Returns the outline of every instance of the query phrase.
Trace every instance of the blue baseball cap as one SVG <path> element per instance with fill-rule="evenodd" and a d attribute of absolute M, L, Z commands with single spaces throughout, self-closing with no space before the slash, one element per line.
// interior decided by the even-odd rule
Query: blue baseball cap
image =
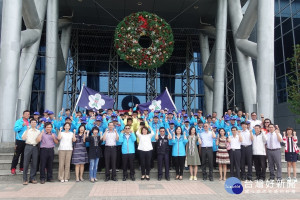
<path fill-rule="evenodd" d="M 217 128 L 214 124 L 212 127 L 213 128 Z"/>
<path fill-rule="evenodd" d="M 152 118 L 158 118 L 158 116 L 156 115 Z"/>
<path fill-rule="evenodd" d="M 188 115 L 186 114 L 184 114 L 183 117 L 188 117 Z"/>
<path fill-rule="evenodd" d="M 212 116 L 211 115 L 207 115 L 206 119 L 207 118 L 211 118 Z"/>
<path fill-rule="evenodd" d="M 52 111 L 48 111 L 48 115 L 51 115 L 55 113 Z"/>
<path fill-rule="evenodd" d="M 186 111 L 185 109 L 182 109 L 181 112 Z"/>
<path fill-rule="evenodd" d="M 231 117 L 230 120 L 236 120 L 235 117 Z"/>
<path fill-rule="evenodd" d="M 224 118 L 225 121 L 231 120 L 230 119 L 229 115 L 225 115 Z"/>
<path fill-rule="evenodd" d="M 38 112 L 34 112 L 34 115 L 40 115 L 40 113 Z"/>
<path fill-rule="evenodd" d="M 251 124 L 251 122 L 250 121 L 246 121 L 246 124 Z"/>
<path fill-rule="evenodd" d="M 168 123 L 171 124 L 175 124 L 174 120 L 172 120 Z"/>
<path fill-rule="evenodd" d="M 114 117 L 116 117 L 118 115 L 114 113 L 113 112 L 111 116 Z"/>
<path fill-rule="evenodd" d="M 44 117 L 40 119 L 41 123 L 42 121 L 46 122 L 47 121 L 46 118 L 45 119 Z"/>
<path fill-rule="evenodd" d="M 86 121 L 86 117 L 84 116 L 79 119 L 82 121 Z"/>
<path fill-rule="evenodd" d="M 198 114 L 196 113 L 194 113 L 194 116 L 198 116 Z"/>
<path fill-rule="evenodd" d="M 237 121 L 241 121 L 241 119 L 240 118 L 236 118 Z"/>
<path fill-rule="evenodd" d="M 45 110 L 44 113 L 48 113 L 49 111 L 50 110 Z"/>
<path fill-rule="evenodd" d="M 189 120 L 185 120 L 184 123 L 189 123 Z"/>
<path fill-rule="evenodd" d="M 118 123 L 118 119 L 117 118 L 113 118 L 112 122 L 113 121 L 117 121 Z"/>
<path fill-rule="evenodd" d="M 161 112 L 158 110 L 153 111 L 156 113 L 157 113 Z"/>
<path fill-rule="evenodd" d="M 172 114 L 173 116 L 173 112 L 168 112 L 168 114 Z"/>
<path fill-rule="evenodd" d="M 102 117 L 101 116 L 97 116 L 96 119 L 96 121 L 102 121 Z"/>

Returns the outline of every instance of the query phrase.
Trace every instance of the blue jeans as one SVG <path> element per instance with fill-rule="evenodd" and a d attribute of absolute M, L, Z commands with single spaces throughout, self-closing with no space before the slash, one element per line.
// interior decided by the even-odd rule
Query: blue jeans
<path fill-rule="evenodd" d="M 97 170 L 98 166 L 99 158 L 95 158 L 97 159 L 90 159 L 89 173 L 90 179 L 95 179 L 96 177 Z"/>

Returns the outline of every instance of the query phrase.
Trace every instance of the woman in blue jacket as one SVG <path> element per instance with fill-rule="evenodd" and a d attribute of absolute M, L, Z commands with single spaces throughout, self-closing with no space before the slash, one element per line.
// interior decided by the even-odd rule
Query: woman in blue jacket
<path fill-rule="evenodd" d="M 130 177 L 132 181 L 135 181 L 135 177 L 134 176 L 135 172 L 134 168 L 135 148 L 135 144 L 136 138 L 135 134 L 131 131 L 131 127 L 128 125 L 126 125 L 120 136 L 119 142 L 122 146 L 122 154 L 123 174 L 123 181 L 127 181 L 126 180 L 128 176 L 127 170 L 129 164 L 130 170 Z"/>
<path fill-rule="evenodd" d="M 185 134 L 184 135 L 181 127 L 177 127 L 174 134 L 173 133 L 172 146 L 173 144 L 172 153 L 173 159 L 175 163 L 176 175 L 176 180 L 182 180 L 185 160 L 186 155 L 185 146 L 186 145 L 188 141 Z"/>

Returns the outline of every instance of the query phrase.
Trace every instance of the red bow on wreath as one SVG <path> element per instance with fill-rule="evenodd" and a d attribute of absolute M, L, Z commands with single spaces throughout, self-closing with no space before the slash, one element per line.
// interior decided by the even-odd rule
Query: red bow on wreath
<path fill-rule="evenodd" d="M 147 29 L 146 28 L 148 24 L 147 21 L 144 17 L 140 15 L 138 18 L 138 22 L 143 22 L 143 24 L 139 27 L 143 28 Z"/>

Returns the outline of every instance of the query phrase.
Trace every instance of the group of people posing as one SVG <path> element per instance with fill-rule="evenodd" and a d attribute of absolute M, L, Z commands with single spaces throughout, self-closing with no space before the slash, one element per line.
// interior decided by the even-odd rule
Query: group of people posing
<path fill-rule="evenodd" d="M 266 168 L 268 163 L 270 174 L 269 180 L 282 180 L 281 153 L 281 146 L 285 146 L 285 157 L 288 167 L 288 180 L 297 182 L 296 173 L 296 166 L 298 151 L 296 132 L 290 127 L 281 133 L 278 126 L 271 123 L 271 119 L 264 119 L 263 114 L 260 121 L 254 111 L 250 116 L 240 111 L 235 114 L 231 110 L 227 111 L 221 119 L 217 119 L 217 113 L 203 117 L 201 109 L 196 113 L 187 114 L 185 110 L 178 112 L 165 110 L 137 111 L 137 106 L 128 112 L 122 113 L 112 109 L 95 111 L 89 110 L 86 114 L 79 111 L 72 114 L 70 109 L 62 110 L 56 119 L 53 112 L 47 110 L 41 115 L 36 111 L 31 118 L 29 110 L 24 111 L 22 117 L 15 122 L 16 141 L 15 152 L 12 162 L 11 173 L 16 175 L 16 167 L 21 155 L 20 169 L 23 173 L 23 184 L 28 185 L 27 171 L 31 161 L 29 183 L 37 183 L 36 174 L 39 166 L 40 176 L 40 181 L 43 185 L 47 181 L 54 181 L 53 172 L 54 149 L 57 144 L 59 161 L 58 178 L 59 182 L 68 182 L 70 178 L 70 168 L 71 164 L 75 165 L 76 182 L 83 181 L 84 168 L 88 163 L 89 171 L 89 179 L 92 183 L 97 181 L 98 166 L 105 165 L 105 181 L 113 180 L 117 181 L 116 170 L 123 168 L 123 181 L 130 179 L 135 182 L 135 158 L 137 158 L 141 171 L 141 180 L 150 180 L 150 171 L 154 166 L 154 160 L 157 160 L 158 176 L 159 181 L 164 177 L 168 182 L 170 179 L 169 168 L 174 166 L 176 173 L 175 180 L 182 180 L 184 168 L 189 169 L 190 175 L 189 180 L 197 180 L 198 165 L 202 167 L 202 179 L 213 181 L 213 169 L 217 164 L 220 175 L 219 181 L 226 180 L 227 165 L 230 165 L 230 176 L 245 180 L 252 180 L 252 166 L 255 166 L 256 179 L 264 181 L 266 177 Z M 291 177 L 291 168 L 293 168 L 293 177 Z M 165 169 L 163 174 L 163 165 Z"/>

